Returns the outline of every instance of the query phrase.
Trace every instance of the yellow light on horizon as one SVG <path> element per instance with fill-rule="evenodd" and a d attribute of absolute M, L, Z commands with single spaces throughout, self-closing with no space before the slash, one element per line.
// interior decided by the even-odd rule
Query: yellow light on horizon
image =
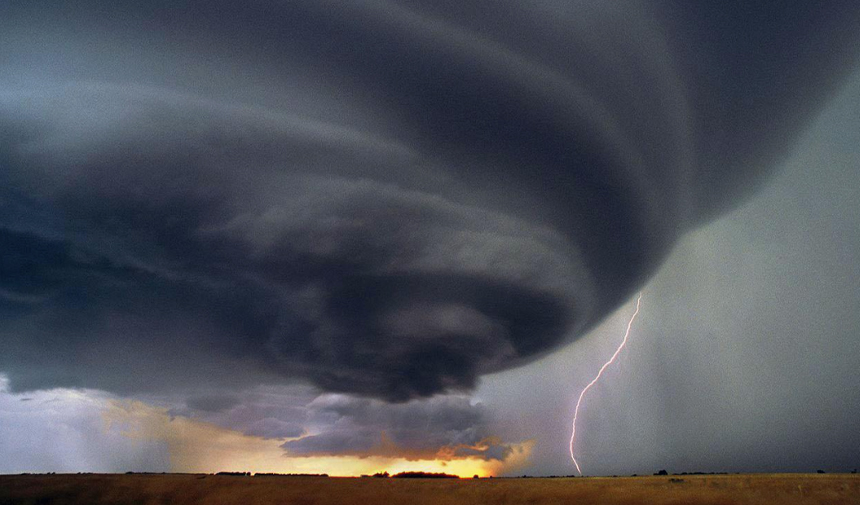
<path fill-rule="evenodd" d="M 515 445 L 512 454 L 503 461 L 471 457 L 455 459 L 420 459 L 392 456 L 289 456 L 282 447 L 283 440 L 267 439 L 249 435 L 191 418 L 170 416 L 166 409 L 152 406 L 139 401 L 112 401 L 103 413 L 106 430 L 116 430 L 131 439 L 164 442 L 169 454 L 170 470 L 174 472 L 203 473 L 215 473 L 223 471 L 262 473 L 316 473 L 339 477 L 354 477 L 382 472 L 393 474 L 404 472 L 422 472 L 445 473 L 467 478 L 476 475 L 483 477 L 495 476 L 514 469 L 528 461 L 533 445 L 531 441 Z"/>

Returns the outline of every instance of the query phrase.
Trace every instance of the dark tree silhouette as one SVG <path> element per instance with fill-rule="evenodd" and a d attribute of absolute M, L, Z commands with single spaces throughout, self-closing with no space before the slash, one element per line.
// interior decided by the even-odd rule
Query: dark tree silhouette
<path fill-rule="evenodd" d="M 459 478 L 459 476 L 442 473 L 415 472 L 414 472 L 402 472 L 391 476 L 394 478 Z"/>

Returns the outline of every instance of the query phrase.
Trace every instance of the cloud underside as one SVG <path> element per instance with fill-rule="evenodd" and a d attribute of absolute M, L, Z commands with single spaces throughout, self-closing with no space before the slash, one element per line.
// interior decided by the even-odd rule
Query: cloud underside
<path fill-rule="evenodd" d="M 0 472 L 10 474 L 24 472 L 200 472 L 241 471 L 295 473 L 324 473 L 353 476 L 387 470 L 393 473 L 406 470 L 443 471 L 464 476 L 496 475 L 523 464 L 530 454 L 532 443 L 503 444 L 496 439 L 488 438 L 466 447 L 450 445 L 473 440 L 484 428 L 480 406 L 470 406 L 467 399 L 462 397 L 394 405 L 376 401 L 365 406 L 362 401 L 334 395 L 301 398 L 309 389 L 272 388 L 249 391 L 244 401 L 220 412 L 186 410 L 183 415 L 145 402 L 122 400 L 100 391 L 56 389 L 35 392 L 27 396 L 6 391 L 7 379 L 0 374 L 0 415 L 4 428 L 0 433 L 0 443 L 8 457 L 0 461 Z M 258 413 L 269 408 L 280 408 L 281 428 L 294 419 L 322 434 L 336 425 L 349 424 L 366 428 L 385 422 L 399 440 L 399 449 L 388 443 L 387 450 L 357 453 L 344 446 L 331 453 L 283 450 L 283 436 L 294 440 L 303 435 L 288 435 L 281 429 L 279 437 L 272 438 L 245 431 L 224 425 L 227 419 L 253 421 Z M 434 416 L 425 432 L 439 447 L 431 448 L 425 436 L 418 451 L 418 439 L 404 435 L 425 413 Z M 283 409 L 286 399 L 294 403 L 292 415 Z M 213 395 L 205 405 L 208 409 L 216 401 Z"/>
<path fill-rule="evenodd" d="M 324 395 L 316 398 L 306 406 L 306 422 L 311 431 L 281 445 L 288 455 L 295 457 L 340 456 L 371 457 L 396 457 L 408 460 L 425 460 L 448 461 L 465 459 L 504 462 L 522 448 L 522 443 L 507 443 L 487 432 L 488 416 L 481 404 L 474 405 L 464 396 L 441 396 L 429 400 L 390 405 L 374 400 L 352 398 L 340 395 Z"/>
<path fill-rule="evenodd" d="M 146 403 L 161 405 L 172 418 L 186 418 L 240 432 L 245 435 L 277 441 L 288 457 L 301 458 L 333 457 L 380 458 L 395 458 L 411 461 L 426 460 L 449 461 L 466 459 L 503 462 L 520 454 L 524 441 L 503 441 L 490 430 L 495 416 L 481 403 L 472 401 L 466 395 L 443 395 L 397 403 L 340 394 L 322 393 L 309 386 L 260 386 L 240 391 L 220 392 L 216 390 L 183 398 L 169 395 L 143 397 Z"/>
<path fill-rule="evenodd" d="M 827 12 L 813 6 L 753 9 L 744 16 L 708 16 L 690 7 L 629 11 L 591 5 L 577 12 L 502 2 L 491 14 L 467 2 L 459 8 L 416 6 L 408 2 L 360 2 L 335 10 L 310 1 L 242 7 L 224 2 L 192 3 L 165 19 L 140 6 L 84 2 L 74 10 L 37 3 L 0 7 L 0 56 L 22 71 L 0 91 L 0 337 L 0 365 L 16 391 L 72 385 L 129 394 L 304 381 L 323 389 L 399 402 L 473 388 L 480 375 L 524 364 L 583 334 L 647 279 L 683 231 L 731 206 L 758 184 L 847 68 L 851 35 L 820 26 L 850 26 L 859 9 L 844 5 Z M 357 426 L 342 435 L 309 436 L 285 446 L 294 453 L 327 453 L 332 446 L 359 454 L 382 453 L 399 440 Z M 471 439 L 448 450 L 485 456 L 500 450 L 488 439 Z M 188 407 L 213 413 L 235 407 L 234 400 L 199 396 Z M 273 420 L 258 425 L 259 433 L 301 431 Z M 758 23 L 753 40 L 707 36 L 744 30 Z M 34 42 L 32 33 L 53 33 L 59 42 Z M 763 54 L 741 58 L 751 44 Z M 120 37 L 104 19 L 124 28 Z"/>

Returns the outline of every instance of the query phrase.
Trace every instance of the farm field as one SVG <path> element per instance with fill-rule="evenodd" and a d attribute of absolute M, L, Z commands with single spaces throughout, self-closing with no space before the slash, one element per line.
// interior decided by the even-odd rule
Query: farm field
<path fill-rule="evenodd" d="M 719 505 L 742 504 L 860 504 L 860 476 L 848 474 L 766 474 L 566 478 L 421 479 L 332 478 L 318 477 L 246 477 L 203 475 L 10 475 L 0 476 L 0 504 L 178 504 L 298 504 L 305 505 L 320 504 L 369 505 L 378 503 L 391 504 L 563 504 L 695 504 Z"/>

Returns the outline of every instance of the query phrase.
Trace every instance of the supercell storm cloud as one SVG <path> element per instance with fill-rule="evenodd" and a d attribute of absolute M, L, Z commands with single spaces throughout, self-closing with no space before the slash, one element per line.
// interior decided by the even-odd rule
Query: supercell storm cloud
<path fill-rule="evenodd" d="M 744 2 L 501 2 L 263 1 L 247 2 L 4 2 L 0 8 L 0 195 L 0 365 L 15 391 L 71 385 L 127 393 L 306 380 L 324 390 L 398 401 L 472 388 L 480 375 L 521 365 L 582 335 L 646 281 L 682 233 L 733 206 L 761 182 L 850 69 L 856 55 L 860 9 L 856 2 L 776 2 L 764 8 Z"/>

